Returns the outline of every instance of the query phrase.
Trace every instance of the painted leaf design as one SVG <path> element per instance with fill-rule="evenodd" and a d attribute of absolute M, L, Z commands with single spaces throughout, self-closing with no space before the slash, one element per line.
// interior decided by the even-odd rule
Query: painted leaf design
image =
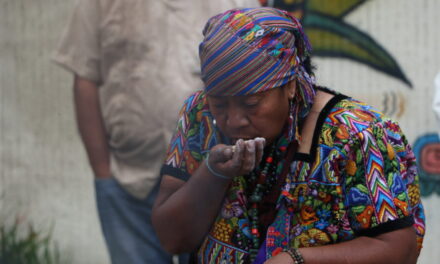
<path fill-rule="evenodd" d="M 313 54 L 317 56 L 346 58 L 347 59 L 356 61 L 402 81 L 410 87 L 412 86 L 410 82 L 396 61 L 382 46 L 366 33 L 361 31 L 355 27 L 344 22 L 343 18 L 361 5 L 367 2 L 367 0 L 274 0 L 270 1 L 266 0 L 260 0 L 261 4 L 283 9 L 288 11 L 301 20 L 310 39 L 313 49 Z"/>
<path fill-rule="evenodd" d="M 350 59 L 367 65 L 383 73 L 401 80 L 411 87 L 411 84 L 397 63 L 390 54 L 368 35 L 350 25 L 345 23 L 341 20 L 319 14 L 309 13 L 305 18 L 303 23 L 306 29 L 306 32 L 312 44 L 314 55 L 326 57 L 337 57 Z"/>
<path fill-rule="evenodd" d="M 330 0 L 332 1 L 326 0 L 308 0 L 307 3 L 307 10 L 328 15 L 336 17 L 342 17 L 351 12 L 365 2 L 367 0 Z"/>

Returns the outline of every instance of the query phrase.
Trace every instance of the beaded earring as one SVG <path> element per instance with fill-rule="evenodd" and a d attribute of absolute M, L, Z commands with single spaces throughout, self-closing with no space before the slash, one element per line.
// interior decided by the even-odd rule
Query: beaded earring
<path fill-rule="evenodd" d="M 296 140 L 299 141 L 300 139 L 300 135 L 298 127 L 298 121 L 300 117 L 299 117 L 302 106 L 302 98 L 300 95 L 300 91 L 301 87 L 299 83 L 295 79 L 291 82 L 296 82 L 296 86 L 294 94 L 290 100 L 289 101 L 289 107 L 288 128 L 288 140 L 291 142 Z"/>
<path fill-rule="evenodd" d="M 288 138 L 291 142 L 294 138 L 294 129 L 293 129 L 295 124 L 294 123 L 295 120 L 293 114 L 294 113 L 294 109 L 293 105 L 294 103 L 292 98 L 290 101 L 289 99 L 289 109 L 288 126 Z"/>

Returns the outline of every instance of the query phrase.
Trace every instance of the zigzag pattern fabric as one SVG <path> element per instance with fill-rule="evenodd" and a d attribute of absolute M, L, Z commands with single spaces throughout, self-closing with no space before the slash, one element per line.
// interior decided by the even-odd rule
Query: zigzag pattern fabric
<path fill-rule="evenodd" d="M 416 161 L 412 150 L 398 124 L 368 105 L 341 95 L 336 95 L 327 105 L 321 113 L 316 127 L 314 140 L 309 154 L 297 153 L 293 161 L 289 164 L 287 176 L 277 203 L 278 212 L 273 223 L 268 226 L 259 255 L 267 259 L 288 247 L 298 248 L 320 246 L 350 240 L 362 235 L 372 236 L 412 225 L 416 231 L 419 248 L 421 247 L 425 230 L 425 217 L 420 198 Z M 198 253 L 198 263 L 247 263 L 250 241 L 250 222 L 245 193 L 248 175 L 233 178 L 219 214 Z M 189 98 L 182 110 L 178 128 L 172 141 L 162 173 L 187 180 L 200 165 L 213 145 L 226 142 L 212 124 L 212 117 L 209 112 L 205 93 L 199 92 Z"/>
<path fill-rule="evenodd" d="M 389 176 L 384 174 L 386 170 L 388 172 L 386 161 L 389 157 L 390 153 L 383 154 L 380 149 L 394 152 L 393 147 L 387 147 L 388 143 L 388 135 L 385 135 L 385 131 L 389 130 L 388 126 L 381 123 L 375 123 L 372 128 L 371 122 L 375 119 L 371 116 L 361 109 L 369 106 L 360 103 L 356 103 L 351 106 L 352 108 L 361 106 L 360 110 L 350 112 L 344 111 L 330 115 L 329 118 L 336 120 L 343 120 L 347 126 L 347 130 L 356 135 L 359 140 L 359 146 L 363 153 L 363 162 L 365 166 L 365 183 L 369 190 L 373 201 L 374 209 L 374 215 L 379 223 L 395 220 L 399 218 L 398 211 L 394 203 L 393 196 L 387 181 Z M 369 112 L 376 114 L 376 118 L 382 118 L 379 112 L 375 112 L 370 110 Z M 407 215 L 407 210 L 403 210 L 404 214 Z M 394 183 L 401 185 L 398 181 Z M 392 124 L 390 120 L 387 122 Z"/>
<path fill-rule="evenodd" d="M 306 72 L 301 64 L 310 51 L 310 45 L 302 30 L 300 23 L 287 12 L 272 8 L 259 8 L 257 9 L 235 9 L 227 11 L 210 19 L 205 27 L 203 33 L 205 37 L 199 48 L 199 53 L 201 64 L 202 79 L 205 84 L 205 90 L 208 95 L 229 96 L 247 95 L 282 86 L 295 78 L 307 89 L 312 89 L 314 81 Z"/>
<path fill-rule="evenodd" d="M 198 167 L 199 163 L 206 155 L 206 154 L 212 147 L 221 142 L 221 136 L 213 124 L 213 119 L 208 106 L 205 93 L 200 91 L 190 96 L 186 101 L 179 114 L 180 118 L 179 117 L 177 128 L 175 133 L 168 148 L 165 164 L 170 167 L 175 168 L 180 168 L 188 176 Z M 187 114 L 189 113 L 196 113 L 194 114 Z"/>

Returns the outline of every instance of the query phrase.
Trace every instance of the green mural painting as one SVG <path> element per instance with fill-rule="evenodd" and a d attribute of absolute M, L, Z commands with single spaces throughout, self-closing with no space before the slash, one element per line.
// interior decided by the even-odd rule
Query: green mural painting
<path fill-rule="evenodd" d="M 397 62 L 389 52 L 367 33 L 360 30 L 353 25 L 349 24 L 343 19 L 368 1 L 366 0 L 259 0 L 262 5 L 275 7 L 288 11 L 300 19 L 311 42 L 314 56 L 344 58 L 361 63 L 401 81 L 411 88 L 411 83 L 406 76 Z M 417 160 L 420 179 L 421 195 L 425 197 L 435 194 L 440 195 L 440 138 L 436 133 L 422 135 L 413 143 L 414 150 Z M 387 115 L 399 118 L 405 113 L 406 97 L 399 91 L 386 91 L 383 95 L 383 110 Z"/>
<path fill-rule="evenodd" d="M 282 9 L 288 11 L 301 20 L 306 32 L 310 39 L 313 49 L 313 54 L 317 56 L 346 58 L 361 63 L 399 80 L 411 87 L 410 82 L 394 58 L 382 46 L 366 33 L 349 24 L 344 21 L 344 17 L 366 2 L 366 0 L 259 0 L 263 6 L 270 6 Z"/>

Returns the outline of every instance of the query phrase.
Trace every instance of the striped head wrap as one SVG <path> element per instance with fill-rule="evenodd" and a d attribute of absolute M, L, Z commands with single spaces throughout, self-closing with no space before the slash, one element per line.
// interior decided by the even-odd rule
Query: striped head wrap
<path fill-rule="evenodd" d="M 303 66 L 303 62 L 309 55 L 311 48 L 299 22 L 287 12 L 273 8 L 259 8 L 232 9 L 211 18 L 206 25 L 203 32 L 204 39 L 199 48 L 201 64 L 202 79 L 205 85 L 205 91 L 208 95 L 229 96 L 249 95 L 282 86 L 292 80 L 297 79 L 302 87 L 302 96 L 313 97 L 314 93 L 313 88 L 314 80 L 306 71 Z M 314 100 L 311 98 L 303 98 L 307 101 Z"/>

